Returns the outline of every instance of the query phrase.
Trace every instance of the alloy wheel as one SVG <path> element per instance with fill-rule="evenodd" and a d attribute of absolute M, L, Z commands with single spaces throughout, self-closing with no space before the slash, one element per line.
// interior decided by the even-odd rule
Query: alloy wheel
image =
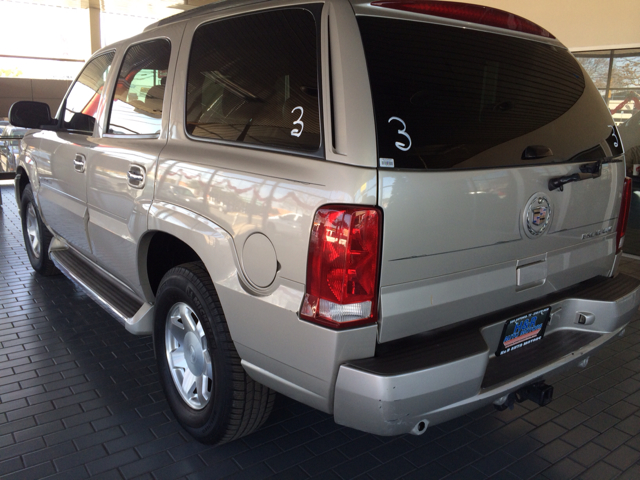
<path fill-rule="evenodd" d="M 185 303 L 181 302 L 175 304 L 168 313 L 165 330 L 165 346 L 167 359 L 172 378 L 176 388 L 185 402 L 193 409 L 199 410 L 205 407 L 210 401 L 213 387 L 213 369 L 206 336 L 201 322 L 191 307 Z"/>

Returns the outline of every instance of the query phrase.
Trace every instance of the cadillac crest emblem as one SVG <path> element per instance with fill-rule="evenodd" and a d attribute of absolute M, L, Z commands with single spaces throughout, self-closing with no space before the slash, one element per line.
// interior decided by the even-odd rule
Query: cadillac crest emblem
<path fill-rule="evenodd" d="M 525 233 L 529 238 L 536 238 L 547 232 L 550 226 L 552 219 L 552 210 L 550 202 L 544 193 L 535 193 L 529 200 L 524 208 L 523 217 L 523 225 Z"/>

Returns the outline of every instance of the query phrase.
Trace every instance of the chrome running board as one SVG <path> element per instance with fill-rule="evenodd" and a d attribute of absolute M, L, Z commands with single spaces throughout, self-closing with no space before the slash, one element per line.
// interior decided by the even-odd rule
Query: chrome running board
<path fill-rule="evenodd" d="M 134 292 L 107 272 L 93 263 L 77 251 L 71 248 L 51 248 L 49 254 L 51 259 L 59 270 L 82 289 L 91 298 L 121 323 L 131 333 L 139 335 L 151 334 L 153 330 L 153 306 L 137 297 Z"/>

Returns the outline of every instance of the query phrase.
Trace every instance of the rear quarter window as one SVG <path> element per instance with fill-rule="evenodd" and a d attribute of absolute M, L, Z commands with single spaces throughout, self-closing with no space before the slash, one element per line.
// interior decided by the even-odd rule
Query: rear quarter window
<path fill-rule="evenodd" d="M 195 32 L 189 62 L 186 113 L 186 130 L 192 137 L 295 150 L 320 154 L 321 143 L 318 74 L 317 22 L 309 9 L 295 8 L 263 12 L 222 20 L 200 26 Z"/>

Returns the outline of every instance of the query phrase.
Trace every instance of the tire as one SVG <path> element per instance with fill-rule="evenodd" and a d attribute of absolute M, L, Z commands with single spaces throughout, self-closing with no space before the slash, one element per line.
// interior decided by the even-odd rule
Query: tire
<path fill-rule="evenodd" d="M 275 392 L 251 379 L 244 370 L 232 340 L 216 291 L 208 273 L 201 262 L 182 264 L 168 271 L 161 281 L 156 298 L 154 332 L 154 342 L 159 375 L 169 406 L 180 423 L 195 439 L 207 444 L 222 444 L 252 433 L 266 421 L 273 407 Z"/>
<path fill-rule="evenodd" d="M 53 237 L 51 233 L 42 221 L 33 197 L 32 187 L 29 183 L 23 191 L 21 199 L 21 222 L 25 246 L 32 267 L 35 271 L 44 276 L 59 274 L 60 272 L 49 257 L 48 252 L 50 243 Z"/>

